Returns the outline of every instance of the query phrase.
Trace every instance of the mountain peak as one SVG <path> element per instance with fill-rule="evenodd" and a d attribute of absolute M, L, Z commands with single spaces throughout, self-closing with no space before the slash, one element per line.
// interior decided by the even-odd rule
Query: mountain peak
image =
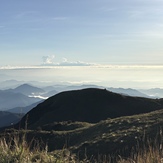
<path fill-rule="evenodd" d="M 30 95 L 34 93 L 35 94 L 42 93 L 46 92 L 42 89 L 34 86 L 32 86 L 26 83 L 24 84 L 23 84 L 19 86 L 14 89 L 14 92 L 18 92 L 26 95 Z"/>

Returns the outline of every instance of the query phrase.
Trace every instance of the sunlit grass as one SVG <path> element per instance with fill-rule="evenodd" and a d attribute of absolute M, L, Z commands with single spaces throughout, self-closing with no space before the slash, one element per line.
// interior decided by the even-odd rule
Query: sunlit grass
<path fill-rule="evenodd" d="M 27 143 L 25 136 L 24 134 L 20 139 L 20 136 L 16 135 L 18 136 L 11 136 L 9 139 L 3 138 L 0 139 L 0 163 L 60 163 L 73 162 L 77 162 L 75 155 L 72 155 L 68 150 L 64 149 L 60 151 L 48 152 L 48 146 L 45 145 L 45 147 L 39 146 L 39 144 L 35 143 L 34 140 L 30 143 Z M 32 145 L 34 141 L 35 145 L 31 150 L 31 145 Z"/>

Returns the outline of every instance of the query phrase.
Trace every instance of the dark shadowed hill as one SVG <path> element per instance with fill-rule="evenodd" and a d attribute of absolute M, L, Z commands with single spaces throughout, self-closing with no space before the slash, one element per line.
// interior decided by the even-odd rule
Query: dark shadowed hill
<path fill-rule="evenodd" d="M 91 89 L 86 89 L 74 91 L 69 91 L 60 93 L 46 100 L 42 103 L 35 107 L 35 108 L 28 112 L 28 115 L 24 116 L 20 123 L 18 125 L 24 128 L 25 121 L 27 120 L 29 129 L 30 128 L 34 129 L 41 126 L 55 122 L 68 121 L 75 121 L 95 123 L 108 118 L 114 118 L 124 116 L 134 115 L 136 114 L 145 113 L 163 108 L 163 99 L 152 99 L 126 96 L 110 92 L 104 89 L 100 89 L 90 88 Z"/>

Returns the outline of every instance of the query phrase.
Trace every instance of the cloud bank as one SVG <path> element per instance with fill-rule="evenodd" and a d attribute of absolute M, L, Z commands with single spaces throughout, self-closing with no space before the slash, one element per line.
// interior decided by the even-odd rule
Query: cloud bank
<path fill-rule="evenodd" d="M 91 66 L 96 64 L 94 64 L 80 61 L 68 61 L 68 59 L 66 58 L 62 58 L 62 61 L 60 62 L 59 63 L 54 61 L 55 59 L 55 55 L 50 55 L 52 56 L 43 56 L 42 58 L 43 62 L 42 66 Z"/>
<path fill-rule="evenodd" d="M 93 65 L 93 64 L 80 61 L 74 61 L 76 62 L 70 61 L 69 61 L 65 58 L 63 58 L 62 62 L 58 64 L 61 66 L 89 66 Z"/>

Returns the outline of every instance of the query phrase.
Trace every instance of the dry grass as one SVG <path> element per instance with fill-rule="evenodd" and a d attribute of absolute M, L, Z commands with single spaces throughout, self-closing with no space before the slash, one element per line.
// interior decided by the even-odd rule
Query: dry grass
<path fill-rule="evenodd" d="M 5 138 L 0 138 L 0 163 L 62 163 L 79 162 L 75 156 L 76 155 L 72 155 L 68 150 L 64 149 L 60 151 L 48 152 L 48 146 L 47 148 L 46 144 L 44 148 L 39 146 L 39 144 L 33 140 L 31 143 L 27 143 L 25 135 L 23 135 L 20 139 L 20 135 L 15 136 L 11 137 L 10 136 L 9 140 Z M 34 149 L 33 147 L 31 151 L 31 146 L 34 142 L 35 144 Z"/>
<path fill-rule="evenodd" d="M 162 151 L 161 153 L 159 149 L 155 149 L 151 147 L 149 148 L 151 149 L 145 150 L 144 150 L 140 152 L 133 154 L 134 155 L 130 158 L 122 158 L 120 157 L 119 161 L 116 162 L 120 163 L 163 163 L 163 157 L 162 153 L 163 155 Z"/>
<path fill-rule="evenodd" d="M 127 158 L 124 158 L 120 156 L 115 156 L 115 161 L 111 161 L 111 157 L 109 156 L 107 157 L 103 156 L 99 157 L 95 160 L 93 157 L 91 158 L 84 157 L 86 158 L 82 160 L 80 160 L 73 154 L 68 150 L 64 149 L 59 151 L 48 152 L 48 146 L 45 145 L 44 147 L 33 140 L 32 139 L 31 143 L 27 143 L 26 138 L 26 133 L 22 136 L 14 134 L 17 136 L 10 136 L 8 140 L 8 138 L 0 138 L 0 163 L 92 163 L 90 162 L 97 163 L 114 163 L 112 162 L 119 163 L 163 163 L 163 155 L 162 144 L 156 147 L 156 146 L 149 145 L 148 147 L 143 150 L 139 150 L 139 152 L 137 152 L 133 153 L 131 157 Z M 35 143 L 34 148 L 31 149 L 31 146 Z"/>

